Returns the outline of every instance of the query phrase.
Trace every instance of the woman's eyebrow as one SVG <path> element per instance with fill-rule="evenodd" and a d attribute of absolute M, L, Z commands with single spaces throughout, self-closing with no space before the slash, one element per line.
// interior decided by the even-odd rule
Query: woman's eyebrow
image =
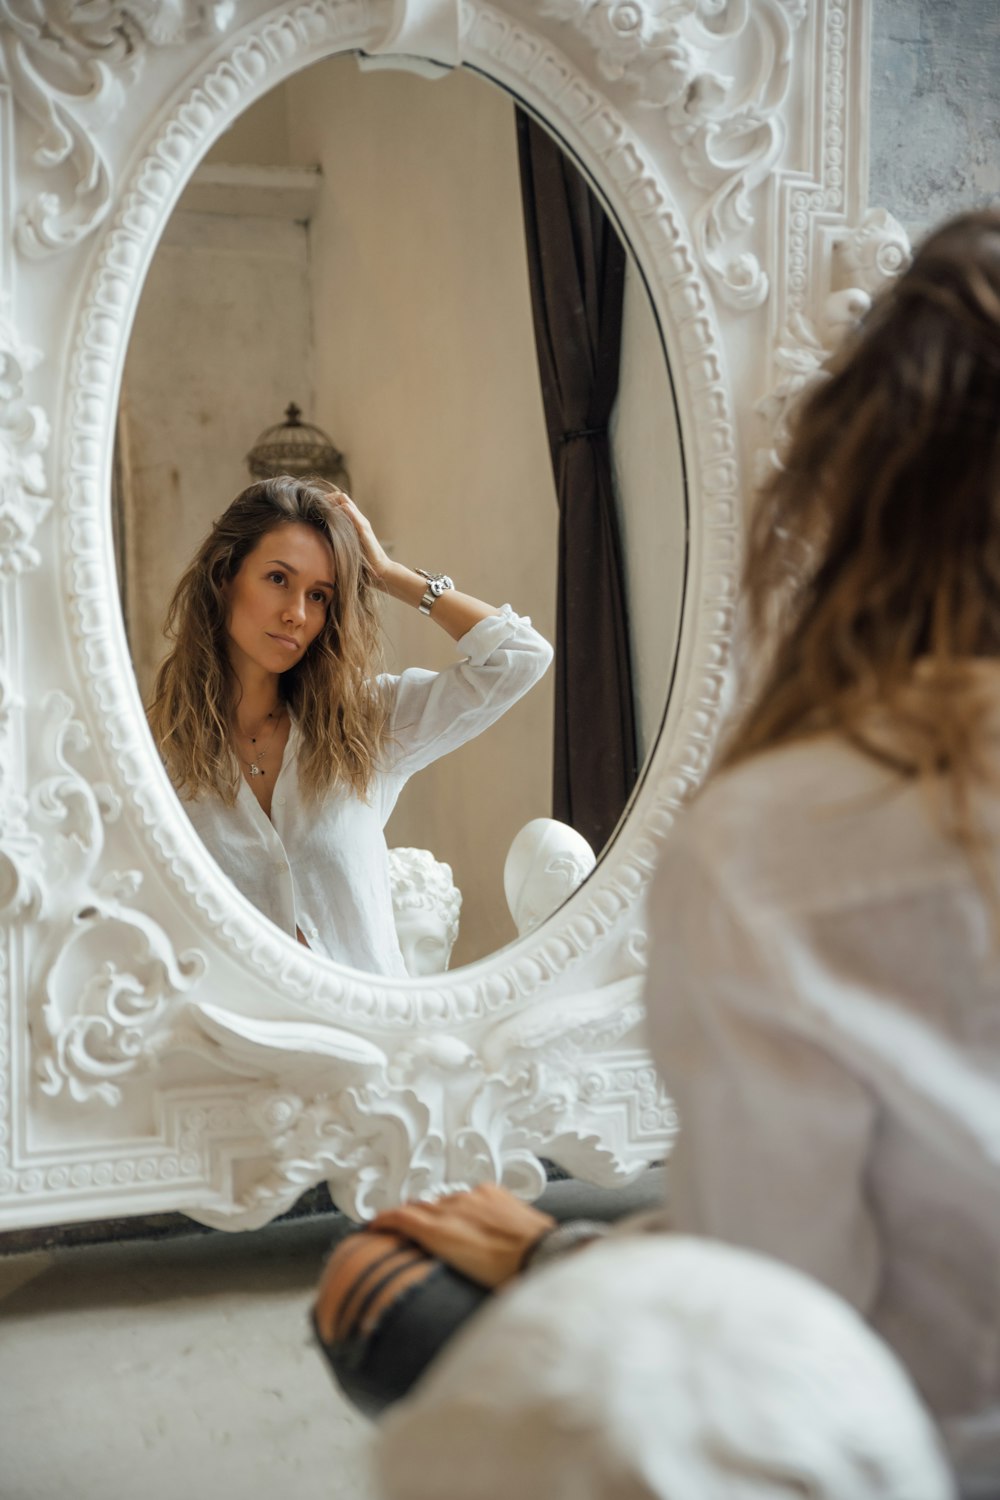
<path fill-rule="evenodd" d="M 280 559 L 271 559 L 264 565 L 278 565 L 290 573 L 297 576 L 299 572 L 297 568 Z M 316 586 L 326 587 L 332 591 L 334 587 L 333 583 L 325 580 L 316 580 Z"/>

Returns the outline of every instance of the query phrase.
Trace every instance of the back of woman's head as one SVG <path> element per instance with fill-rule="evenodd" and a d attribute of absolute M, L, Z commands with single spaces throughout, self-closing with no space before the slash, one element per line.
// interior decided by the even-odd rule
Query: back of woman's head
<path fill-rule="evenodd" d="M 227 589 L 245 560 L 265 535 L 286 525 L 299 524 L 315 529 L 329 545 L 333 555 L 333 597 L 321 630 L 297 664 L 280 677 L 280 693 L 297 720 L 301 736 L 299 779 L 308 794 L 321 793 L 338 780 L 363 796 L 370 783 L 384 734 L 384 710 L 374 685 L 381 652 L 375 582 L 354 527 L 334 498 L 334 487 L 321 480 L 281 476 L 257 482 L 241 492 L 214 523 L 177 586 L 168 611 L 164 634 L 174 643 L 158 672 L 148 718 L 173 782 L 187 796 L 213 791 L 231 802 L 238 793 L 240 770 L 230 747 L 229 728 L 239 688 L 229 666 Z"/>
<path fill-rule="evenodd" d="M 872 753 L 885 756 L 907 773 L 951 772 L 960 791 L 975 765 L 982 705 L 974 659 L 1000 657 L 1000 210 L 960 215 L 928 237 L 905 272 L 880 296 L 799 408 L 782 466 L 759 495 L 749 538 L 744 595 L 751 633 L 764 661 L 755 700 L 723 756 L 723 766 L 813 730 L 839 729 Z M 890 739 L 867 730 L 873 708 L 893 727 Z"/>

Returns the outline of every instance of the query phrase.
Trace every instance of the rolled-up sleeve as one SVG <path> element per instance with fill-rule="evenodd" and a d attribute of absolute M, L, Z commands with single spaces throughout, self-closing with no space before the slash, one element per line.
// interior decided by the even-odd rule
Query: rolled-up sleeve
<path fill-rule="evenodd" d="M 496 721 L 541 678 L 552 660 L 552 648 L 525 617 L 519 617 L 507 604 L 499 612 L 480 621 L 456 643 L 463 659 L 439 673 L 410 668 L 395 679 L 386 679 L 393 691 L 386 767 L 393 776 L 405 778 L 476 736 Z"/>
<path fill-rule="evenodd" d="M 654 1056 L 679 1112 L 680 1133 L 667 1167 L 667 1209 L 671 1227 L 770 1254 L 812 1275 L 864 1312 L 871 1311 L 880 1275 L 877 1231 L 866 1200 L 865 1175 L 878 1113 L 874 1098 L 832 1045 L 828 1030 L 785 970 L 784 960 L 797 941 L 792 917 L 760 912 L 725 888 L 694 841 L 684 836 L 683 823 L 670 837 L 651 894 L 650 923 L 652 945 L 646 995 L 648 1028 Z"/>

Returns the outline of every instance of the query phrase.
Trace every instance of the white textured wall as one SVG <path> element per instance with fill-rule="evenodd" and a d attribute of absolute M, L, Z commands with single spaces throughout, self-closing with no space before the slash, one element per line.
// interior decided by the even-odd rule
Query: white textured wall
<path fill-rule="evenodd" d="M 174 585 L 211 522 L 250 480 L 242 458 L 263 427 L 278 421 L 288 400 L 311 404 L 311 325 L 305 228 L 288 222 L 183 213 L 174 215 L 155 257 L 141 299 L 124 373 L 122 435 L 130 476 L 125 531 L 129 557 L 128 626 L 141 692 L 148 699 L 154 669 L 165 649 L 161 628 Z"/>
<path fill-rule="evenodd" d="M 916 236 L 936 222 L 959 211 L 1000 201 L 1000 4 L 991 0 L 874 0 L 872 42 L 871 202 L 887 206 Z"/>
<path fill-rule="evenodd" d="M 513 106 L 506 96 L 465 72 L 432 82 L 396 70 L 361 74 L 352 57 L 328 60 L 298 77 L 289 97 L 289 131 L 294 158 L 322 163 L 324 188 L 310 236 L 316 335 L 316 413 L 346 450 L 356 497 L 403 562 L 451 573 L 459 587 L 497 604 L 509 601 L 552 638 L 557 514 L 537 378 L 518 183 Z M 488 952 L 514 936 L 502 891 L 502 866 L 511 838 L 526 820 L 551 811 L 552 674 L 483 737 L 425 771 L 409 785 L 387 831 L 391 844 L 427 846 L 451 864 L 466 901 L 455 963 Z M 386 623 L 396 665 L 443 666 L 454 659 L 454 647 L 432 623 L 412 610 L 389 603 Z"/>

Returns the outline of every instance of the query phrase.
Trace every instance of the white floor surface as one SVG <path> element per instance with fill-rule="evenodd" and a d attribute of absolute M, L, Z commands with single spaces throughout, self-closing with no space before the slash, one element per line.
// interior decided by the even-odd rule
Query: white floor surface
<path fill-rule="evenodd" d="M 196 1235 L 0 1256 L 0 1500 L 377 1500 L 366 1471 L 372 1427 L 340 1397 L 311 1338 L 307 1312 L 337 1220 L 305 1219 L 242 1235 Z M 658 1172 L 651 1172 L 627 1189 L 610 1193 L 571 1181 L 551 1184 L 541 1204 L 563 1217 L 612 1217 L 658 1204 L 663 1190 Z"/>
<path fill-rule="evenodd" d="M 222 1235 L 76 1248 L 0 1259 L 0 1497 L 4 1500 L 294 1500 L 371 1500 L 365 1472 L 370 1425 L 343 1402 L 311 1341 L 306 1313 L 330 1236 L 330 1227 L 314 1220 L 276 1226 L 249 1236 Z"/>

